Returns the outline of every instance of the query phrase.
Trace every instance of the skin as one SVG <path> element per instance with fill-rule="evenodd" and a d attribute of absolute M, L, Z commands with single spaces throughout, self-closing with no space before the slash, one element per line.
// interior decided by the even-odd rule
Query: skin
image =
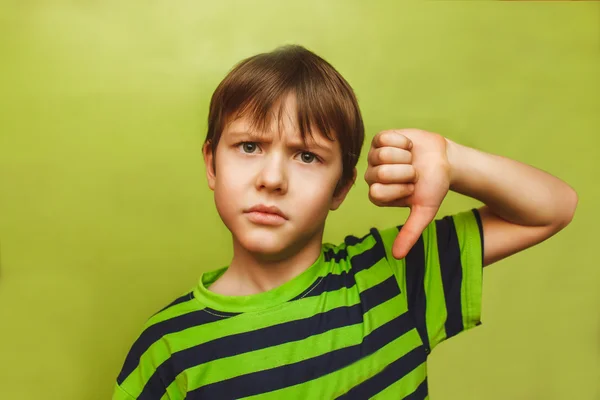
<path fill-rule="evenodd" d="M 308 136 L 307 147 L 303 144 L 295 119 L 296 109 L 295 96 L 289 95 L 282 100 L 284 109 L 281 122 L 273 117 L 269 129 L 264 132 L 252 130 L 250 121 L 244 117 L 231 121 L 226 127 L 216 148 L 216 172 L 212 167 L 213 157 L 208 145 L 203 148 L 208 185 L 214 192 L 215 204 L 222 220 L 232 234 L 233 246 L 233 257 L 227 270 L 209 289 L 214 292 L 225 295 L 249 295 L 273 289 L 302 273 L 318 259 L 321 249 L 325 222 L 329 212 L 339 208 L 357 176 L 354 168 L 354 179 L 334 195 L 335 188 L 342 175 L 341 151 L 339 141 L 332 142 L 318 132 L 313 132 L 313 140 Z M 287 217 L 281 226 L 268 226 L 252 222 L 245 210 L 257 204 L 276 205 Z"/>
<path fill-rule="evenodd" d="M 317 132 L 308 149 L 302 145 L 294 118 L 295 100 L 292 95 L 283 100 L 285 104 L 284 121 L 274 121 L 269 131 L 249 133 L 250 122 L 243 118 L 230 122 L 216 150 L 217 175 L 212 168 L 212 157 L 209 146 L 205 146 L 204 153 L 209 186 L 215 193 L 215 202 L 221 218 L 232 233 L 234 254 L 230 267 L 209 289 L 224 295 L 249 295 L 272 289 L 294 278 L 313 264 L 320 254 L 325 221 L 329 211 L 337 209 L 345 198 L 356 176 L 335 196 L 334 190 L 342 172 L 339 142 L 332 143 Z M 578 202 L 577 192 L 565 182 L 545 172 L 520 162 L 460 145 L 438 134 L 417 129 L 384 130 L 373 137 L 368 156 L 368 166 L 364 177 L 369 186 L 369 198 L 377 206 L 410 208 L 410 215 L 396 238 L 392 251 L 397 259 L 405 257 L 429 223 L 434 220 L 444 198 L 450 190 L 471 197 L 485 204 L 479 209 L 483 226 L 484 244 L 483 265 L 489 265 L 544 241 L 566 227 L 572 221 Z M 278 206 L 287 216 L 285 223 L 276 227 L 258 225 L 249 221 L 244 209 L 259 203 Z M 316 163 L 305 151 L 313 152 L 320 158 Z M 245 141 L 256 143 L 255 147 L 241 144 Z"/>
<path fill-rule="evenodd" d="M 393 248 L 393 255 L 399 259 L 405 257 L 428 224 L 433 221 L 445 196 L 450 190 L 478 200 L 485 204 L 479 210 L 483 226 L 484 246 L 483 265 L 489 265 L 542 242 L 565 228 L 573 219 L 578 202 L 577 192 L 565 182 L 550 174 L 526 164 L 501 156 L 487 153 L 456 143 L 438 134 L 416 129 L 382 131 L 374 137 L 368 156 L 368 167 L 365 174 L 365 179 L 369 185 L 369 198 L 377 206 L 410 207 L 410 215 L 396 239 Z"/>

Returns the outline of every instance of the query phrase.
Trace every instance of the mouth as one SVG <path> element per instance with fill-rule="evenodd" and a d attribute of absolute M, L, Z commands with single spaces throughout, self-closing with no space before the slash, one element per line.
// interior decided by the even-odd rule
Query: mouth
<path fill-rule="evenodd" d="M 288 218 L 280 209 L 275 206 L 267 206 L 260 204 L 262 205 L 257 205 L 243 211 L 248 217 L 250 221 L 262 225 L 270 225 L 274 226 L 283 224 Z"/>

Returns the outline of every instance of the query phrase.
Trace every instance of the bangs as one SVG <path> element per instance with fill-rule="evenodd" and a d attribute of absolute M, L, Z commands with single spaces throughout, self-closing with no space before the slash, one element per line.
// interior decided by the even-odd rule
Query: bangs
<path fill-rule="evenodd" d="M 351 90 L 338 76 L 322 66 L 323 60 L 306 58 L 303 51 L 288 49 L 277 53 L 270 53 L 258 55 L 239 64 L 216 92 L 222 94 L 222 98 L 212 102 L 216 109 L 211 109 L 211 114 L 220 116 L 217 131 L 223 131 L 227 123 L 242 117 L 248 118 L 254 128 L 261 132 L 266 131 L 275 117 L 281 125 L 285 96 L 294 95 L 296 99 L 296 120 L 301 137 L 304 141 L 316 131 L 331 141 L 340 136 L 353 130 L 356 123 L 353 107 L 347 105 L 345 98 L 353 97 Z"/>
<path fill-rule="evenodd" d="M 327 118 L 329 114 L 323 105 L 313 101 L 306 94 L 305 88 L 299 87 L 287 88 L 283 87 L 273 91 L 262 90 L 253 94 L 249 93 L 243 94 L 243 98 L 239 107 L 231 107 L 224 112 L 224 121 L 225 125 L 241 118 L 246 118 L 252 129 L 260 133 L 269 131 L 274 120 L 278 123 L 278 129 L 282 132 L 285 115 L 285 99 L 291 95 L 295 97 L 294 123 L 305 145 L 308 137 L 313 138 L 314 133 L 317 132 L 331 141 L 335 141 L 336 132 L 340 132 L 340 127 Z"/>

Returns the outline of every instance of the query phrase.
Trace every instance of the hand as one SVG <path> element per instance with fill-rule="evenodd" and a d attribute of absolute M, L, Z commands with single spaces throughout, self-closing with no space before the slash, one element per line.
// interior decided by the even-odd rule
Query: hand
<path fill-rule="evenodd" d="M 410 215 L 395 240 L 392 249 L 393 256 L 398 259 L 404 258 L 417 241 L 424 230 L 434 219 L 442 202 L 450 188 L 450 165 L 447 154 L 447 141 L 442 135 L 415 129 L 381 131 L 374 137 L 368 156 L 368 167 L 364 177 L 369 185 L 369 198 L 376 205 L 384 207 L 410 207 Z"/>

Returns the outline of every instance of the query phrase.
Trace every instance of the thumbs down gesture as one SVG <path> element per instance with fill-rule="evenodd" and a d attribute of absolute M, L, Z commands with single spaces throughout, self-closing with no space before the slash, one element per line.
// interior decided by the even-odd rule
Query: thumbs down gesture
<path fill-rule="evenodd" d="M 369 198 L 375 205 L 383 207 L 410 207 L 410 214 L 395 240 L 392 249 L 393 256 L 398 259 L 404 258 L 417 241 L 424 230 L 434 219 L 444 198 L 450 189 L 451 173 L 451 166 L 448 160 L 447 151 L 448 142 L 443 136 L 417 129 L 402 129 L 381 131 L 374 137 L 368 155 L 368 166 L 364 177 L 369 186 Z"/>

